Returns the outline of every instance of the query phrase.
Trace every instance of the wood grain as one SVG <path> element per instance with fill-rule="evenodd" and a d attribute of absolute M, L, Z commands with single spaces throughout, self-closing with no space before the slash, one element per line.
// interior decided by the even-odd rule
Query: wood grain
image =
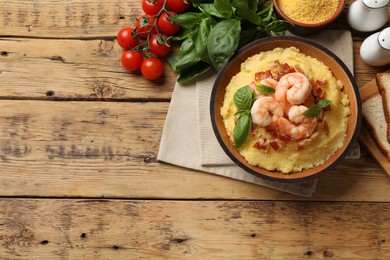
<path fill-rule="evenodd" d="M 152 82 L 143 78 L 139 73 L 130 73 L 123 68 L 120 59 L 122 50 L 115 40 L 53 40 L 14 38 L 0 38 L 0 87 L 1 91 L 0 98 L 25 99 L 60 99 L 83 100 L 117 100 L 152 99 L 169 100 L 175 83 L 176 75 L 167 63 L 165 63 L 165 74 L 163 78 Z"/>
<path fill-rule="evenodd" d="M 120 60 L 122 50 L 115 40 L 67 40 L 11 38 L 0 38 L 0 87 L 1 91 L 0 98 L 23 99 L 42 99 L 97 100 L 161 100 L 166 101 L 170 99 L 175 83 L 176 75 L 167 63 L 165 63 L 165 77 L 155 82 L 148 81 L 138 74 L 127 72 L 122 66 Z M 357 84 L 362 86 L 372 79 L 374 74 L 385 70 L 385 67 L 373 67 L 365 65 L 357 53 L 359 54 L 360 42 L 354 42 L 354 64 Z"/>
<path fill-rule="evenodd" d="M 0 126 L 1 130 L 0 143 L 0 165 L 1 169 L 0 180 L 0 196 L 47 196 L 153 198 L 177 198 L 264 199 L 305 199 L 265 188 L 204 173 L 189 170 L 156 161 L 160 139 L 169 103 L 84 102 L 30 101 L 2 100 L 0 104 Z M 320 179 L 317 192 L 312 200 L 390 201 L 390 185 L 374 162 L 370 158 L 366 157 L 361 160 L 347 160 L 333 171 Z"/>
<path fill-rule="evenodd" d="M 7 210 L 0 216 L 1 258 L 26 259 L 170 259 L 319 259 L 325 258 L 342 259 L 390 259 L 390 253 L 390 204 L 374 203 L 336 203 L 269 202 L 183 201 L 61 200 L 1 199 L 0 207 Z"/>
<path fill-rule="evenodd" d="M 132 26 L 135 22 L 135 18 L 142 14 L 141 3 L 140 1 L 117 0 L 113 1 L 97 0 L 69 0 L 65 1 L 57 0 L 22 0 L 14 1 L 0 0 L 0 6 L 2 7 L 0 11 L 0 21 L 1 35 L 6 36 L 40 37 L 55 38 L 69 38 L 114 37 L 119 30 L 124 27 Z"/>
<path fill-rule="evenodd" d="M 94 0 L 69 0 L 65 1 L 55 0 L 24 0 L 12 1 L 0 0 L 0 5 L 2 8 L 0 11 L 0 28 L 2 28 L 0 35 L 7 36 L 39 37 L 52 38 L 76 38 L 107 37 L 114 37 L 121 28 L 126 27 L 133 26 L 135 18 L 143 13 L 140 1 L 114 0 L 116 1 Z M 330 28 L 345 29 L 349 29 L 346 20 L 346 8 L 342 16 L 333 23 Z M 347 0 L 346 6 L 348 7 L 355 0 Z"/>

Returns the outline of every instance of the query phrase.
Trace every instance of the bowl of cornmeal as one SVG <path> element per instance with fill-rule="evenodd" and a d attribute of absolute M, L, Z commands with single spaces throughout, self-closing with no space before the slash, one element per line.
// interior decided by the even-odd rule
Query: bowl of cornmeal
<path fill-rule="evenodd" d="M 309 0 L 273 0 L 275 8 L 279 16 L 295 26 L 290 31 L 298 35 L 305 35 L 317 32 L 323 29 L 339 17 L 343 10 L 345 5 L 345 0 L 315 0 L 317 1 Z"/>

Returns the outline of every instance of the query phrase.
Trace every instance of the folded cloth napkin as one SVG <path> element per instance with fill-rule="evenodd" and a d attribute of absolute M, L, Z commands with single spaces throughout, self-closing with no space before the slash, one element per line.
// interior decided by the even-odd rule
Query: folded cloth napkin
<path fill-rule="evenodd" d="M 175 86 L 167 116 L 161 140 L 157 160 L 201 171 L 215 174 L 256 184 L 298 195 L 305 196 L 311 196 L 315 189 L 317 180 L 295 183 L 281 183 L 269 181 L 250 174 L 235 165 L 224 152 L 215 138 L 211 125 L 209 111 L 209 106 L 211 90 L 216 76 L 215 74 L 209 74 L 191 85 L 181 86 L 178 82 Z M 326 31 L 308 38 L 318 42 L 331 50 L 343 60 L 351 71 L 353 71 L 352 42 L 351 32 L 347 31 Z M 360 149 L 358 145 L 356 149 Z"/>

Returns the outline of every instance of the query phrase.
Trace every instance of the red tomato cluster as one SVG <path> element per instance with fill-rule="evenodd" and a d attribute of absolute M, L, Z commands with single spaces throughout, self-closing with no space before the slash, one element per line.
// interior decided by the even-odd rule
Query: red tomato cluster
<path fill-rule="evenodd" d="M 171 22 L 168 18 L 177 14 L 187 11 L 191 4 L 189 0 L 142 0 L 142 8 L 145 14 L 137 18 L 134 27 L 124 28 L 119 31 L 117 35 L 117 43 L 125 50 L 121 57 L 122 64 L 128 71 L 136 71 L 141 70 L 142 75 L 147 79 L 152 80 L 160 78 L 163 73 L 163 64 L 160 58 L 165 56 L 171 51 L 171 46 L 170 37 L 180 30 L 180 26 Z"/>

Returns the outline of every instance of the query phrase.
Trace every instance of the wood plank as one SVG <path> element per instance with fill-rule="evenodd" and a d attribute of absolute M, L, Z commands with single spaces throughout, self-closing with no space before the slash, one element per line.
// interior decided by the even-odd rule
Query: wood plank
<path fill-rule="evenodd" d="M 169 100 L 175 83 L 176 75 L 167 63 L 165 63 L 165 73 L 162 79 L 152 82 L 145 79 L 138 73 L 130 73 L 123 68 L 120 61 L 122 50 L 116 41 L 104 40 L 53 40 L 31 39 L 0 38 L 0 85 L 1 91 L 0 98 L 41 99 L 59 99 L 98 100 L 160 99 Z"/>
<path fill-rule="evenodd" d="M 143 13 L 141 6 L 141 1 L 136 1 L 118 0 L 114 1 L 96 0 L 69 0 L 65 1 L 55 0 L 26 0 L 12 1 L 0 0 L 1 12 L 0 26 L 1 30 L 0 35 L 5 36 L 64 38 L 103 37 L 113 37 L 123 27 L 133 26 L 136 17 Z"/>
<path fill-rule="evenodd" d="M 220 199 L 256 199 L 299 200 L 306 199 L 250 184 L 213 175 L 185 169 L 156 161 L 160 139 L 169 103 L 82 102 L 30 101 L 2 100 L 0 104 L 0 127 L 1 131 L 0 142 L 0 196 L 93 197 L 130 198 L 159 198 L 190 199 L 197 198 Z M 376 164 L 368 156 L 358 160 L 346 160 L 333 171 L 320 179 L 317 192 L 311 200 L 358 201 L 390 201 L 390 184 Z"/>
<path fill-rule="evenodd" d="M 0 254 L 1 258 L 22 259 L 83 259 L 87 257 L 97 259 L 166 259 L 306 259 L 310 258 L 359 259 L 390 259 L 390 203 L 328 203 L 211 201 L 160 201 L 62 200 L 0 199 L 0 207 L 7 210 L 0 216 Z"/>
<path fill-rule="evenodd" d="M 115 2 L 111 1 L 97 0 L 69 0 L 65 1 L 53 0 L 38 0 L 40 1 L 26 0 L 12 1 L 0 0 L 0 6 L 2 6 L 0 24 L 0 36 L 46 37 L 51 38 L 72 38 L 95 37 L 111 37 L 115 36 L 118 30 L 124 27 L 132 26 L 136 18 L 143 13 L 140 1 L 115 0 Z M 332 25 L 332 28 L 342 29 L 348 29 L 347 23 L 345 22 L 346 12 Z M 351 4 L 354 0 L 348 0 L 347 6 Z"/>
<path fill-rule="evenodd" d="M 105 40 L 53 40 L 10 38 L 0 38 L 0 85 L 1 91 L 0 98 L 25 99 L 42 99 L 113 100 L 158 99 L 169 100 L 175 83 L 176 75 L 167 63 L 165 63 L 165 77 L 155 82 L 145 80 L 141 75 L 127 72 L 121 65 L 120 61 L 121 49 L 115 41 Z M 384 71 L 386 67 L 374 67 L 364 64 L 358 55 L 361 42 L 354 42 L 354 49 L 355 56 L 354 60 L 357 85 L 362 86 L 373 78 L 376 73 Z"/>

